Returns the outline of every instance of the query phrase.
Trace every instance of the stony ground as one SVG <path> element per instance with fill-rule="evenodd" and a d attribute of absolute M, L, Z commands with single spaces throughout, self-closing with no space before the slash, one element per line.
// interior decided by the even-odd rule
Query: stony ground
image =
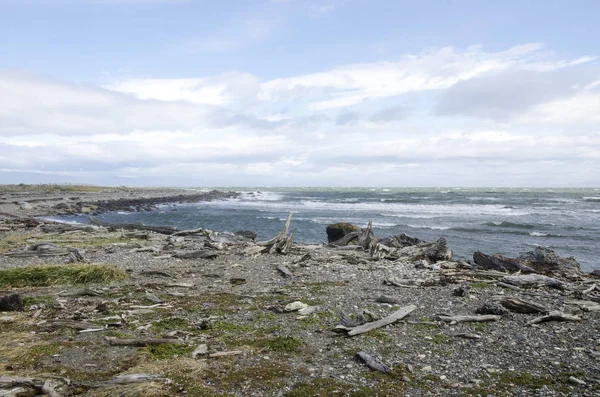
<path fill-rule="evenodd" d="M 2 274 L 11 269 L 25 270 L 56 263 L 66 267 L 82 265 L 69 256 L 0 257 L 0 296 L 17 293 L 25 299 L 23 312 L 0 312 L 0 376 L 40 378 L 60 384 L 61 395 L 106 396 L 394 396 L 463 395 L 600 396 L 600 314 L 570 303 L 578 290 L 587 290 L 599 280 L 587 279 L 569 280 L 566 290 L 515 290 L 498 287 L 494 279 L 485 279 L 475 274 L 457 277 L 454 262 L 425 267 L 422 262 L 375 260 L 361 250 L 323 246 L 295 246 L 288 255 L 258 253 L 255 243 L 228 244 L 202 233 L 176 238 L 154 233 L 133 233 L 103 229 L 43 232 L 43 225 L 34 225 L 6 216 L 0 222 L 0 253 L 18 252 L 39 242 L 53 243 L 56 249 L 78 250 L 84 257 L 84 265 L 115 265 L 124 271 L 124 280 L 89 284 L 16 285 Z M 506 313 L 499 321 L 453 324 L 439 320 L 439 314 L 472 315 L 484 303 L 510 295 L 581 317 L 581 321 L 526 324 L 541 314 Z M 370 322 L 409 305 L 418 307 L 407 318 L 352 338 L 334 331 L 342 311 L 355 319 L 363 313 Z M 355 354 L 365 351 L 392 369 L 387 374 L 371 370 Z M 202 259 L 177 259 L 172 254 L 208 250 L 217 257 Z M 156 376 L 137 383 L 116 383 L 122 374 L 142 374 Z M 287 304 L 299 301 L 309 305 L 308 314 L 284 311 Z M 467 296 L 457 296 L 452 292 L 460 284 L 471 287 Z M 277 267 L 283 265 L 294 275 L 287 278 Z M 390 279 L 401 280 L 400 287 L 382 282 Z M 382 294 L 394 303 L 380 303 Z M 134 341 L 143 346 L 119 346 Z"/>

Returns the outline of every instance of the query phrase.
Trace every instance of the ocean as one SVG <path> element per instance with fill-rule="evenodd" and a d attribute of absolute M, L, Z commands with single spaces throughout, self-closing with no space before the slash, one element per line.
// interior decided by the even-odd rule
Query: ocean
<path fill-rule="evenodd" d="M 280 231 L 289 213 L 293 214 L 291 228 L 296 242 L 315 243 L 327 241 L 325 229 L 329 223 L 348 222 L 364 227 L 372 220 L 375 234 L 378 238 L 403 233 L 426 240 L 435 240 L 441 237 L 446 237 L 456 259 L 470 259 L 476 250 L 489 254 L 498 253 L 508 256 L 515 256 L 536 246 L 548 246 L 562 256 L 574 256 L 586 271 L 600 269 L 600 189 L 524 189 L 402 188 L 233 188 L 242 193 L 241 197 L 224 201 L 204 202 L 195 204 L 163 205 L 150 212 L 118 212 L 101 214 L 98 218 L 108 222 L 174 226 L 181 229 L 203 228 L 218 231 L 251 230 L 257 232 L 259 240 L 271 238 Z M 86 223 L 88 218 L 82 216 L 68 216 L 60 219 Z"/>

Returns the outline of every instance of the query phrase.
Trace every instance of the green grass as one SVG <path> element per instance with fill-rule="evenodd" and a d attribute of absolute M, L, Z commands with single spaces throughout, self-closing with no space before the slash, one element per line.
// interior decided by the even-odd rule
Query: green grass
<path fill-rule="evenodd" d="M 24 298 L 23 296 L 23 301 L 24 307 L 28 308 L 29 307 L 33 305 L 43 304 L 48 305 L 52 305 L 56 303 L 56 299 L 54 297 L 50 296 L 25 296 Z"/>
<path fill-rule="evenodd" d="M 71 284 L 98 284 L 124 280 L 128 277 L 124 271 L 113 265 L 85 264 L 67 264 L 63 265 L 50 265 L 32 266 L 0 270 L 0 287 L 16 287 L 45 286 Z"/>
<path fill-rule="evenodd" d="M 195 347 L 191 346 L 174 344 L 160 344 L 162 345 L 150 346 L 144 347 L 144 351 L 148 354 L 155 360 L 160 360 L 169 359 L 169 358 L 186 356 L 192 353 Z"/>

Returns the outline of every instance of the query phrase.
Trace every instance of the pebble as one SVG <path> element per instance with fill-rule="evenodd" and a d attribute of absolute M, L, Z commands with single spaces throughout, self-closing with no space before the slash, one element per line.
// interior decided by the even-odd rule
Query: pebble
<path fill-rule="evenodd" d="M 568 380 L 569 380 L 570 383 L 577 385 L 586 385 L 586 382 L 582 380 L 572 376 L 570 376 Z"/>

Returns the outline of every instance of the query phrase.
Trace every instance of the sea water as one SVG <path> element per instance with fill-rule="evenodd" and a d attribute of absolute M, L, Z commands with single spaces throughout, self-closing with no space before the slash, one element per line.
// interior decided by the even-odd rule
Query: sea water
<path fill-rule="evenodd" d="M 163 205 L 150 212 L 118 212 L 101 214 L 99 218 L 107 222 L 173 226 L 182 229 L 202 228 L 219 231 L 251 230 L 257 232 L 259 240 L 271 238 L 280 231 L 289 213 L 293 214 L 291 228 L 295 241 L 306 243 L 319 243 L 327 240 L 325 229 L 329 223 L 348 222 L 364 227 L 371 220 L 376 237 L 382 237 L 403 233 L 426 240 L 435 240 L 442 236 L 446 238 L 457 259 L 470 259 L 476 250 L 489 254 L 498 253 L 508 256 L 515 256 L 536 246 L 548 246 L 562 256 L 574 256 L 586 271 L 600 268 L 600 189 L 477 189 L 453 188 L 236 188 L 242 193 L 239 198 L 222 201 Z M 69 216 L 61 219 L 86 223 L 85 216 Z"/>

